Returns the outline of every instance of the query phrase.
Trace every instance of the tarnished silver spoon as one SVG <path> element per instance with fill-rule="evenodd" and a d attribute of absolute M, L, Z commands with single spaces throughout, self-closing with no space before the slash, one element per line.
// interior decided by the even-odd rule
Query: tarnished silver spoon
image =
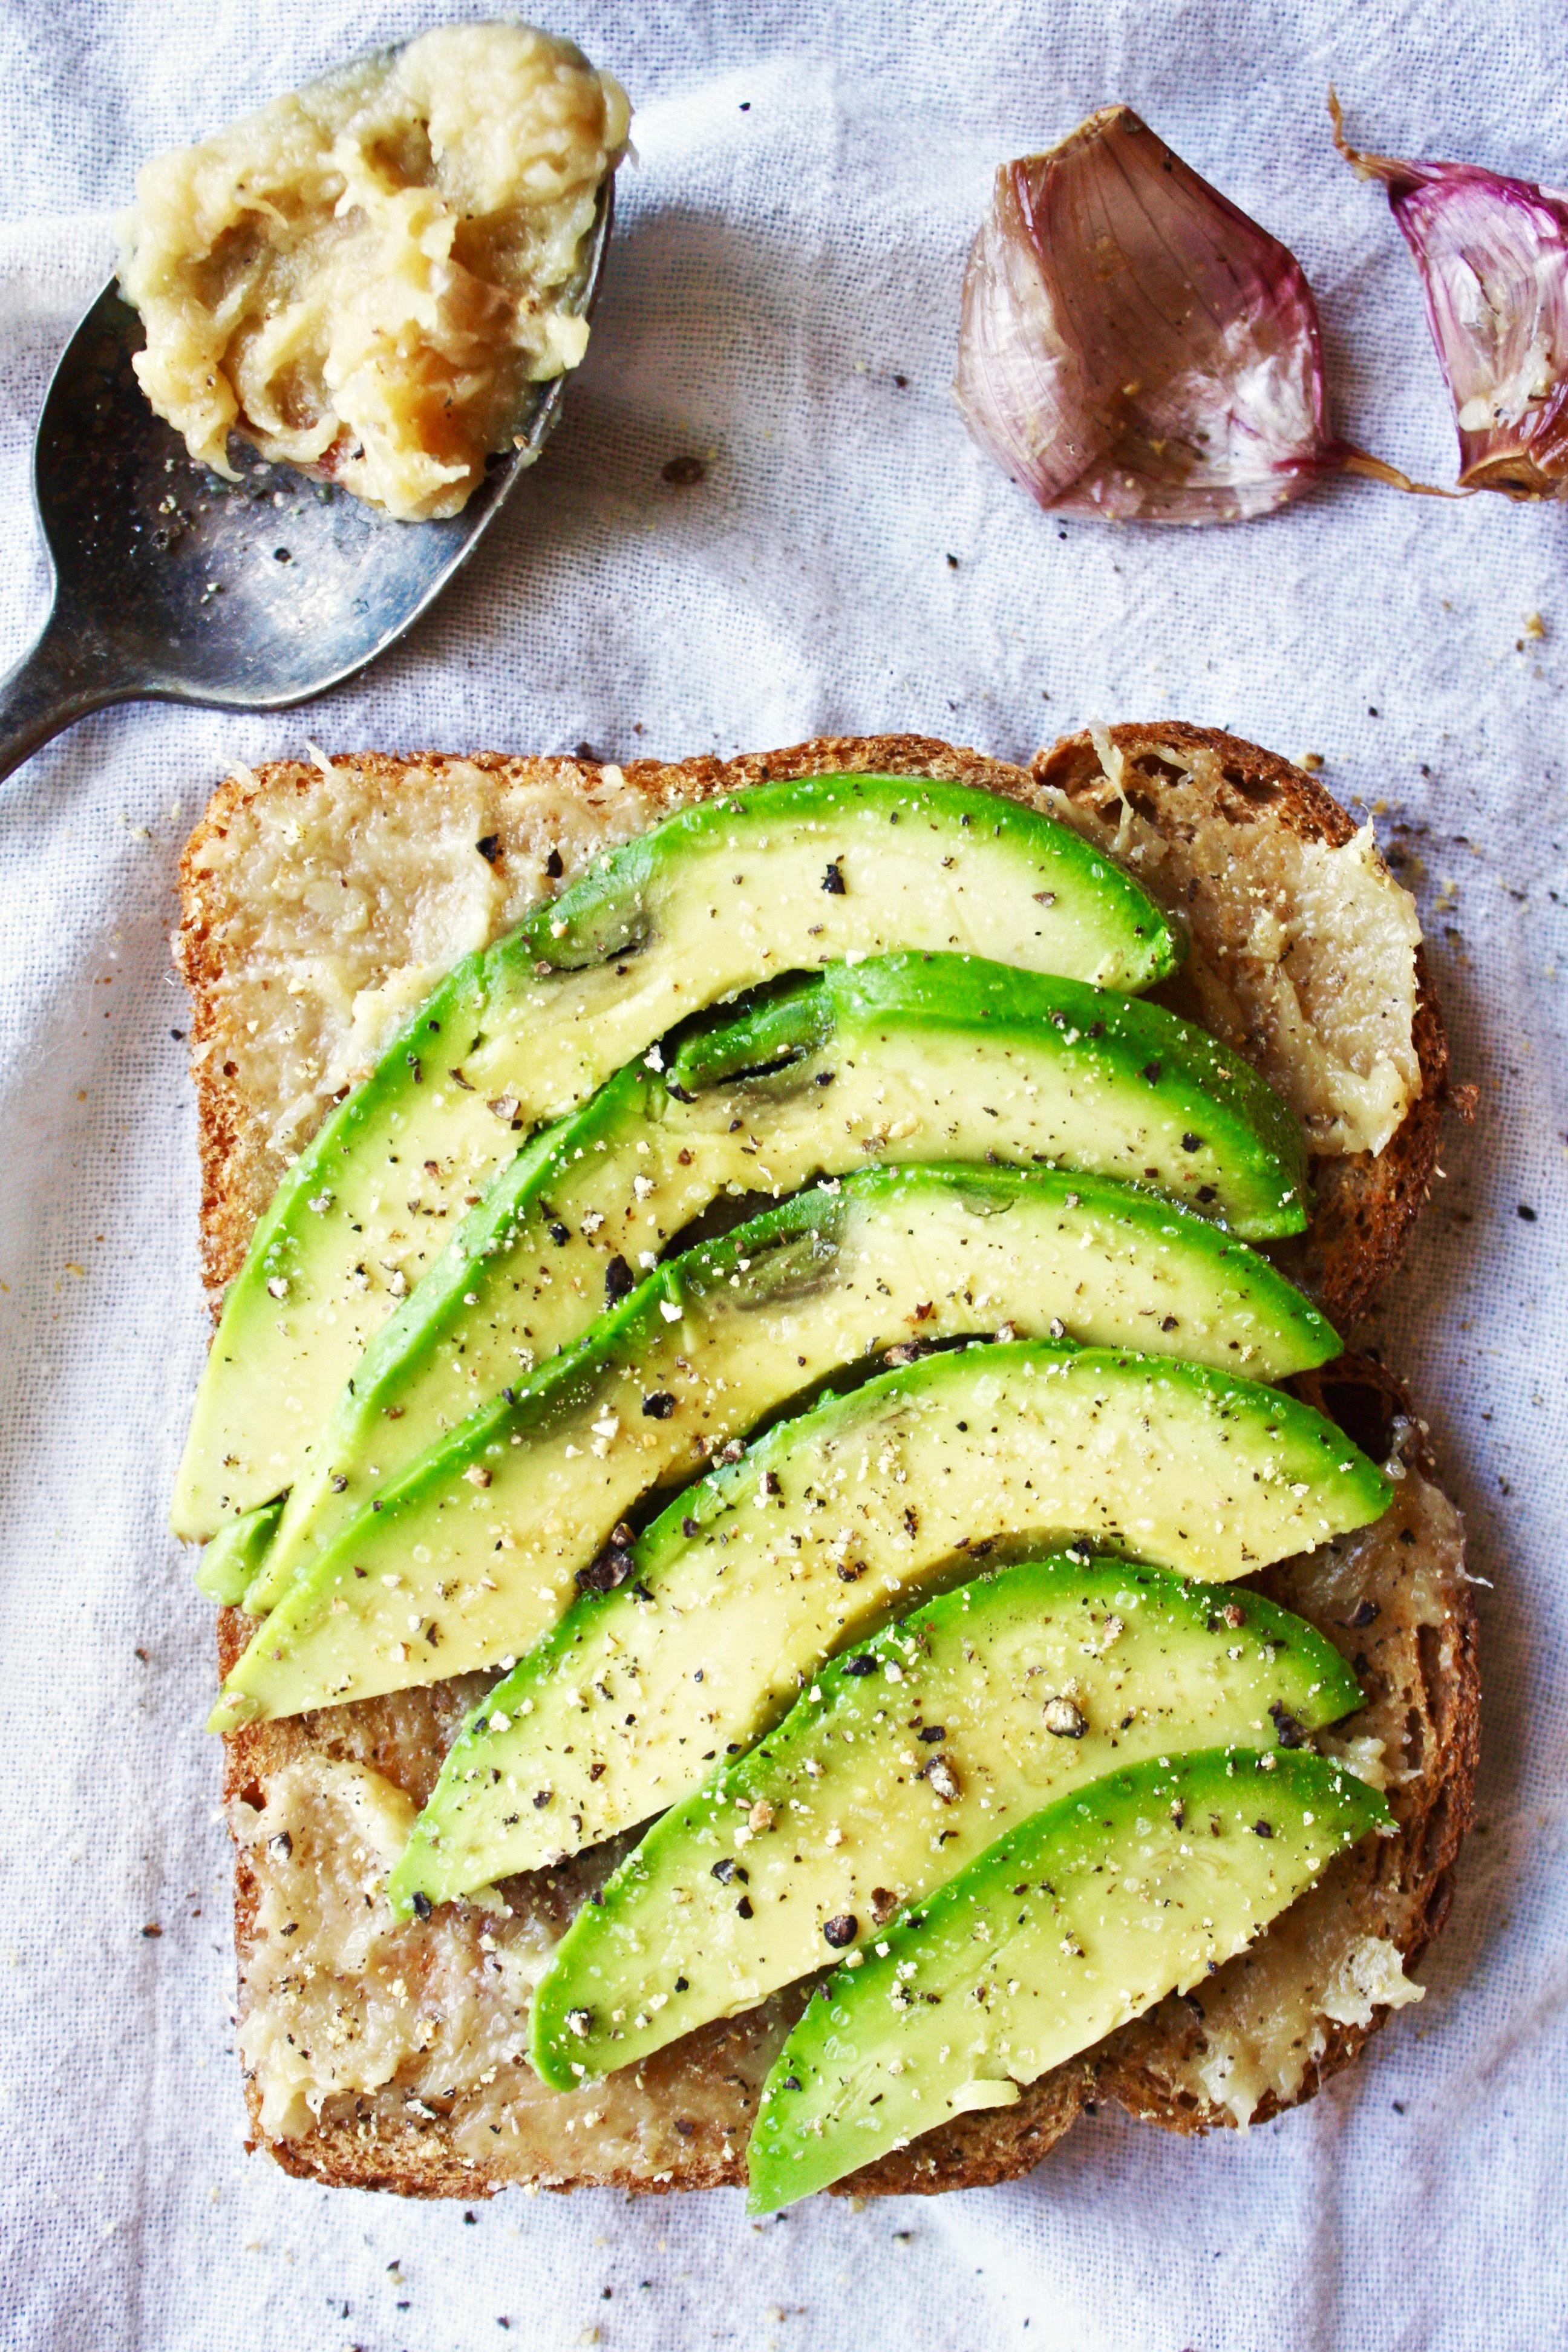
<path fill-rule="evenodd" d="M 0 684 L 0 779 L 75 719 L 110 704 L 143 698 L 245 709 L 283 709 L 320 694 L 353 675 L 402 635 L 465 562 L 558 418 L 568 378 L 538 384 L 515 427 L 522 444 L 497 457 L 458 516 L 418 523 L 395 521 L 339 488 L 264 461 L 237 439 L 230 449 L 242 478 L 230 483 L 190 459 L 182 438 L 153 413 L 130 364 L 142 340 L 142 322 L 110 282 L 84 316 L 58 365 L 43 406 L 34 450 L 34 498 L 55 581 L 52 607 L 37 644 Z M 613 220 L 613 181 L 605 181 L 570 307 L 586 315 L 597 295 Z"/>

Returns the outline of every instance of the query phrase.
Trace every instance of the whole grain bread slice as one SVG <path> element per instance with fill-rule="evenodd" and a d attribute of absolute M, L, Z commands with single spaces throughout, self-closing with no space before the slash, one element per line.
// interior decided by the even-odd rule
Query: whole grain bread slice
<path fill-rule="evenodd" d="M 203 1263 L 215 1313 L 280 1171 L 342 1081 L 330 1004 L 374 1003 L 422 958 L 407 900 L 465 827 L 489 895 L 479 919 L 491 936 L 600 848 L 686 802 L 772 777 L 854 769 L 955 778 L 1043 806 L 1083 805 L 1107 781 L 1074 739 L 1026 771 L 928 738 L 831 738 L 727 762 L 367 756 L 325 763 L 280 763 L 221 785 L 185 849 L 177 961 L 190 988 L 203 1182 Z M 310 1841 L 285 1827 L 285 1795 L 328 1773 L 370 1772 L 422 1802 L 458 1722 L 483 1685 L 468 1681 L 241 1730 L 226 1738 L 225 1787 L 237 1832 L 236 1931 L 255 2137 L 287 2169 L 325 2181 L 469 2199 L 521 2179 L 537 2186 L 674 2189 L 739 2181 L 756 2090 L 802 1996 L 705 2030 L 612 2085 L 606 2112 L 543 2094 L 517 2056 L 449 2084 L 416 2032 L 384 2081 L 329 2081 L 270 2118 L 262 2028 L 310 2025 L 335 2046 L 363 2047 L 388 1984 L 416 2003 L 437 1980 L 480 1983 L 508 1948 L 545 1947 L 610 1864 L 606 1852 L 507 1885 L 495 1908 L 387 1931 L 355 1975 L 290 1917 Z M 1386 1956 L 1416 1957 L 1440 1919 L 1473 1776 L 1477 1696 L 1473 1626 L 1458 1531 L 1401 1398 L 1376 1368 L 1342 1359 L 1317 1394 L 1330 1411 L 1372 1422 L 1406 1470 L 1397 1509 L 1421 1503 L 1409 1541 L 1390 1522 L 1386 1543 L 1271 1570 L 1268 1587 L 1332 1633 L 1366 1608 L 1367 1749 L 1388 1753 L 1399 1837 L 1345 1864 L 1306 1949 L 1265 1937 L 1307 2021 L 1296 2048 L 1272 2052 L 1258 2113 L 1303 2098 L 1357 2047 L 1407 1990 Z M 1247 1997 L 1262 1964 L 1252 1955 L 1208 1991 L 1205 2017 L 1172 2003 L 1027 2089 L 1013 2107 L 963 2116 L 841 2185 L 859 2193 L 933 2191 L 1000 2180 L 1032 2168 L 1097 2095 L 1180 2130 L 1234 2119 L 1258 2033 Z M 1421 1088 L 1384 1154 L 1317 1164 L 1319 1208 L 1298 1255 L 1300 1276 L 1342 1318 L 1396 1256 L 1430 1171 L 1446 1062 L 1441 1026 L 1423 974 L 1416 1019 Z M 1341 845 L 1354 832 L 1342 810 L 1300 772 L 1232 739 L 1173 728 L 1117 730 L 1133 758 L 1198 742 L 1239 777 L 1237 806 Z M 337 891 L 371 900 L 343 974 L 335 970 Z M 384 857 L 364 889 L 385 826 L 412 844 L 412 885 Z M 226 1666 L 250 1630 L 237 1612 L 222 1612 L 219 1663 Z M 265 904 L 276 871 L 294 876 L 295 898 Z M 277 1007 L 290 1008 L 293 1045 L 271 1034 Z"/>

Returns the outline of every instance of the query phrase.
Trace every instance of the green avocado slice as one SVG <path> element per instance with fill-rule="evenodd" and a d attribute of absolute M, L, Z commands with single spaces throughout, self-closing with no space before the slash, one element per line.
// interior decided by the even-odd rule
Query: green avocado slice
<path fill-rule="evenodd" d="M 394 1883 L 401 1901 L 446 1898 L 594 1843 L 681 1801 L 718 1759 L 747 1748 L 784 1715 L 824 1660 L 998 1553 L 1072 1536 L 1189 1574 L 1226 1580 L 1382 1516 L 1392 1486 L 1332 1424 L 1292 1398 L 1176 1360 L 1010 1344 L 932 1356 L 784 1423 L 673 1503 L 622 1560 L 614 1590 L 584 1592 L 550 1635 L 492 1689 L 454 1744 Z"/>
<path fill-rule="evenodd" d="M 331 1114 L 279 1185 L 231 1289 L 200 1387 L 172 1509 L 176 1535 L 197 1538 L 284 1491 L 368 1341 L 438 1255 L 455 1218 L 475 1202 L 531 1128 L 563 1113 L 689 1014 L 762 982 L 840 960 L 905 948 L 971 951 L 1133 992 L 1173 971 L 1180 952 L 1166 920 L 1138 885 L 1068 828 L 1019 803 L 956 782 L 837 774 L 765 783 L 683 810 L 608 854 L 504 940 L 461 962 L 387 1049 L 373 1075 Z"/>
<path fill-rule="evenodd" d="M 690 1040 L 667 1074 L 636 1064 L 516 1156 L 414 1293 L 375 1336 L 321 1433 L 310 1442 L 283 1516 L 275 1561 L 251 1594 L 256 1610 L 272 1604 L 300 1556 L 301 1538 L 361 1507 L 474 1409 L 584 1333 L 617 1282 L 626 1283 L 721 1192 L 790 1193 L 814 1176 L 882 1162 L 1037 1162 L 1138 1179 L 1248 1232 L 1297 1231 L 1304 1218 L 1305 1151 L 1297 1122 L 1254 1073 L 1198 1030 L 1161 1009 L 1062 980 L 952 956 L 900 956 L 829 972 Z M 1220 1360 L 1261 1378 L 1300 1368 L 1301 1358 L 1269 1364 L 1244 1329 Z"/>
<path fill-rule="evenodd" d="M 753 1119 L 772 1129 L 779 1116 L 771 1104 L 792 1090 L 829 1085 L 832 1124 L 847 1123 L 847 1096 L 868 1123 L 868 1147 L 882 1157 L 898 1157 L 908 1121 L 952 1139 L 955 1125 L 969 1130 L 977 1144 L 966 1156 L 1068 1166 L 1146 1185 L 1204 1211 L 1250 1240 L 1301 1231 L 1307 1220 L 1307 1158 L 1300 1122 L 1258 1073 L 1204 1030 L 1161 1007 L 1067 979 L 956 954 L 900 953 L 828 971 L 692 1034 L 674 1055 L 669 1082 L 679 1089 L 711 1089 L 736 1081 L 763 1090 Z M 910 1143 L 904 1158 L 961 1157 Z"/>
<path fill-rule="evenodd" d="M 571 1352 L 523 1387 L 482 1408 L 387 1487 L 358 1459 L 337 1475 L 289 1548 L 281 1527 L 268 1555 L 257 1602 L 284 1597 L 235 1672 L 241 1677 L 288 1654 L 289 1685 L 312 1651 L 335 1698 L 369 1693 L 360 1676 L 415 1666 L 377 1689 L 451 1675 L 527 1647 L 552 1623 L 610 1532 L 647 1490 L 691 1476 L 716 1450 L 823 1380 L 889 1348 L 994 1331 L 1126 1344 L 1226 1362 L 1246 1340 L 1260 1370 L 1281 1371 L 1326 1360 L 1339 1345 L 1330 1327 L 1274 1268 L 1199 1217 L 1122 1187 L 1054 1171 L 957 1169 L 881 1170 L 805 1194 L 670 1262 Z M 423 1610 L 416 1652 L 405 1640 L 408 1615 L 420 1593 L 448 1605 Z M 368 1582 L 396 1596 L 378 1614 Z M 556 1599 L 542 1614 L 538 1604 L 544 1578 Z"/>
<path fill-rule="evenodd" d="M 195 1576 L 196 1586 L 206 1597 L 221 1605 L 238 1606 L 260 1572 L 284 1507 L 279 1501 L 260 1507 L 221 1528 L 203 1549 Z"/>
<path fill-rule="evenodd" d="M 531 2007 L 531 2061 L 542 2078 L 559 2089 L 636 2062 L 711 2019 L 734 2014 L 876 1937 L 894 1911 L 931 1892 L 1047 1801 L 1112 1770 L 1198 1745 L 1301 1746 L 1310 1731 L 1361 1706 L 1360 1685 L 1331 1643 L 1301 1620 L 1253 1593 L 1185 1582 L 1150 1568 L 1060 1554 L 1001 1570 L 934 1601 L 829 1666 L 757 1748 L 719 1769 L 653 1827 L 556 1946 Z"/>
<path fill-rule="evenodd" d="M 811 2000 L 765 2081 L 749 2149 L 750 2211 L 773 2212 L 964 2111 L 1014 2103 L 1022 2086 L 1242 1950 L 1344 1850 L 1391 1819 L 1381 1796 L 1317 1755 L 1219 1749 L 1140 1763 L 1054 1802 L 1001 1838 L 939 1891 L 899 1915 L 868 1953 L 854 1952 Z"/>

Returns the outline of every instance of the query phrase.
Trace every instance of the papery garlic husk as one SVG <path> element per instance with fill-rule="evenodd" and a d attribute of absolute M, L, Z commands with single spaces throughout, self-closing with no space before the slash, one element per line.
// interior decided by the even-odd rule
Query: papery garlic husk
<path fill-rule="evenodd" d="M 1346 465 L 1403 479 L 1333 439 L 1328 431 L 1320 328 L 1315 299 L 1289 250 L 1185 165 L 1132 110 L 1120 105 L 1100 110 L 1051 152 L 1003 165 L 965 273 L 955 395 L 973 437 L 1048 510 L 1087 516 L 1193 525 L 1262 516 L 1298 497 L 1323 469 Z"/>
<path fill-rule="evenodd" d="M 1392 209 L 1421 274 L 1429 325 L 1457 413 L 1463 486 L 1499 490 L 1517 499 L 1568 498 L 1568 192 L 1498 174 L 1477 165 L 1395 159 L 1355 151 L 1344 139 L 1342 110 L 1331 91 L 1336 145 L 1360 175 L 1384 182 Z"/>

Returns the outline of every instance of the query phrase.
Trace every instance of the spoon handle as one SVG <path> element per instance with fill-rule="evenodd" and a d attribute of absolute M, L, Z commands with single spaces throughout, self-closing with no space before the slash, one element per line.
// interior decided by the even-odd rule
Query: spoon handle
<path fill-rule="evenodd" d="M 123 677 L 112 654 L 90 628 L 78 624 L 57 602 L 36 645 L 0 683 L 0 781 L 6 777 L 54 735 L 87 713 L 133 697 L 137 688 Z"/>

